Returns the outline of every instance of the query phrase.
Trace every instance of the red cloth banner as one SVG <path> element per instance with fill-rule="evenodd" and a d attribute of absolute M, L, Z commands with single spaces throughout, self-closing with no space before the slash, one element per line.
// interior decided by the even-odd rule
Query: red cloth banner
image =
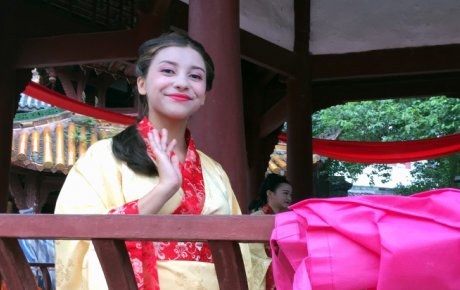
<path fill-rule="evenodd" d="M 460 151 L 460 133 L 437 138 L 408 141 L 382 142 L 370 142 L 348 141 L 313 139 L 313 153 L 323 156 L 342 161 L 370 164 L 383 164 L 400 163 L 431 159 L 447 156 Z M 279 140 L 286 142 L 286 134 L 281 134 Z"/>
<path fill-rule="evenodd" d="M 460 151 L 460 133 L 452 135 L 436 138 L 410 141 L 380 142 L 341 141 L 335 140 L 313 139 L 313 153 L 323 156 L 342 161 L 370 164 L 377 163 L 383 164 L 400 163 L 437 158 L 449 155 Z M 75 100 L 68 97 L 34 82 L 30 82 L 23 93 L 27 95 L 60 108 L 91 117 L 121 124 L 130 125 L 136 121 L 135 117 L 123 115 L 106 110 L 100 109 L 94 107 Z M 282 133 L 279 137 L 280 141 L 287 141 L 286 134 Z"/>
<path fill-rule="evenodd" d="M 46 87 L 31 81 L 27 86 L 23 93 L 34 98 L 52 105 L 69 111 L 99 119 L 105 120 L 110 122 L 127 125 L 131 125 L 135 123 L 136 119 L 135 117 L 125 115 L 116 113 L 110 111 L 97 108 L 70 98 Z"/>

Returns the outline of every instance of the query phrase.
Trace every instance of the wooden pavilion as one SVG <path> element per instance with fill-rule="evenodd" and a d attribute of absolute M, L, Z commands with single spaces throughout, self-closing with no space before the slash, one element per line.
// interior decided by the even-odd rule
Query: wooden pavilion
<path fill-rule="evenodd" d="M 192 128 L 199 147 L 221 162 L 229 174 L 240 202 L 246 204 L 262 179 L 264 170 L 276 141 L 276 136 L 285 120 L 289 122 L 289 177 L 299 198 L 307 197 L 312 190 L 312 181 L 305 176 L 312 176 L 311 143 L 311 122 L 309 116 L 313 111 L 347 101 L 441 94 L 457 96 L 458 87 L 459 49 L 459 27 L 455 25 L 459 7 L 455 1 L 446 1 L 444 6 L 425 1 L 406 0 L 396 5 L 370 5 L 365 1 L 348 5 L 327 1 L 309 1 L 265 2 L 253 0 L 239 2 L 212 3 L 200 1 L 113 1 L 107 2 L 94 0 L 78 1 L 55 0 L 29 1 L 6 1 L 2 22 L 8 29 L 3 31 L 4 46 L 2 58 L 7 65 L 2 68 L 4 98 L 2 134 L 10 137 L 11 121 L 18 95 L 30 79 L 29 72 L 34 67 L 47 70 L 52 78 L 58 77 L 65 93 L 78 99 L 83 91 L 94 90 L 103 103 L 110 98 L 109 88 L 114 81 L 113 75 L 132 76 L 132 62 L 136 57 L 136 48 L 144 40 L 171 30 L 185 31 L 205 44 L 215 60 L 217 68 L 216 84 L 206 108 L 193 121 Z M 110 73 L 95 78 L 68 68 L 73 65 Z M 4 158 L 3 170 L 7 170 L 9 158 Z M 8 152 L 10 147 L 4 144 L 1 152 Z M 6 197 L 2 197 L 0 203 L 4 209 Z M 1 184 L 6 189 L 8 182 L 6 178 Z"/>
<path fill-rule="evenodd" d="M 75 70 L 75 66 L 91 68 L 95 71 L 107 70 L 129 76 L 138 45 L 145 40 L 171 30 L 185 31 L 205 45 L 216 63 L 217 79 L 206 106 L 192 122 L 192 131 L 199 147 L 219 161 L 228 172 L 240 204 L 247 204 L 261 180 L 282 124 L 288 122 L 288 174 L 298 198 L 306 198 L 312 192 L 311 115 L 314 111 L 348 101 L 421 96 L 441 94 L 459 98 L 460 86 L 460 27 L 458 23 L 460 4 L 456 1 L 405 0 L 397 2 L 354 1 L 350 3 L 329 0 L 315 1 L 302 0 L 274 1 L 247 0 L 243 1 L 115 0 L 111 1 L 87 0 L 4 0 L 0 14 L 2 46 L 0 55 L 1 65 L 0 136 L 5 141 L 0 143 L 0 211 L 5 211 L 10 167 L 13 118 L 19 95 L 29 80 L 32 67 L 49 71 L 52 80 L 54 70 L 68 96 L 73 89 L 77 100 L 92 80 Z M 128 226 L 120 224 L 120 232 L 110 235 L 81 228 L 81 232 L 44 230 L 41 223 L 54 224 L 51 217 L 39 218 L 32 222 L 44 231 L 39 234 L 30 227 L 24 217 L 8 217 L 0 226 L 3 230 L 0 251 L 13 268 L 15 263 L 8 254 L 15 253 L 14 237 L 85 238 L 103 239 L 94 244 L 101 251 L 117 251 L 121 244 L 107 238 L 133 238 Z M 226 247 L 230 251 L 236 240 L 263 240 L 268 238 L 267 230 L 272 220 L 256 221 L 267 226 L 250 236 L 217 234 L 214 238 L 228 241 Z M 101 97 L 111 86 L 112 80 L 100 77 L 91 88 Z M 8 271 L 8 266 L 0 266 L 2 274 L 18 285 L 22 284 L 19 275 L 28 275 L 25 270 L 18 275 Z M 166 229 L 160 233 L 146 233 L 143 238 L 179 238 Z M 15 232 L 10 224 L 16 221 L 25 228 L 19 233 Z M 247 232 L 257 228 L 254 220 L 246 225 Z M 191 239 L 204 238 L 199 230 Z M 60 222 L 70 224 L 76 221 L 69 218 Z M 120 255 L 120 261 L 127 257 Z"/>

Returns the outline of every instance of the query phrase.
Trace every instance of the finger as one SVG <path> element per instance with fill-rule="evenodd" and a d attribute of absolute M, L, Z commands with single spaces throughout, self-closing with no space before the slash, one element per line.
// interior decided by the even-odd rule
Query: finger
<path fill-rule="evenodd" d="M 171 157 L 171 161 L 174 169 L 178 177 L 179 176 L 182 180 L 182 177 L 180 169 L 179 160 L 177 156 L 175 155 Z"/>
<path fill-rule="evenodd" d="M 168 133 L 168 132 L 164 127 L 161 131 L 161 136 L 160 141 L 161 149 L 165 151 L 167 147 Z"/>
<path fill-rule="evenodd" d="M 151 138 L 150 140 L 152 145 L 158 150 L 162 149 L 161 148 L 160 143 L 160 138 L 158 130 L 154 129 L 153 129 L 151 133 Z"/>
<path fill-rule="evenodd" d="M 166 152 L 168 156 L 171 156 L 171 152 L 173 151 L 177 143 L 176 139 L 173 139 L 168 145 L 166 151 Z"/>
<path fill-rule="evenodd" d="M 157 157 L 159 157 L 165 152 L 161 150 L 159 143 L 159 138 L 158 131 L 154 129 L 152 132 L 149 132 L 148 136 L 151 148 L 153 152 L 153 154 Z"/>

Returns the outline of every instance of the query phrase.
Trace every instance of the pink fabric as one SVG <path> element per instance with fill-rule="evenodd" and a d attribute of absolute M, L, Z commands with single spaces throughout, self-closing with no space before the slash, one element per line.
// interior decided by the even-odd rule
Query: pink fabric
<path fill-rule="evenodd" d="M 292 212 L 277 214 L 275 228 L 272 235 L 273 267 L 277 290 L 294 289 L 352 289 L 407 290 L 416 289 L 431 290 L 460 289 L 460 189 L 440 189 L 414 195 L 410 197 L 392 196 L 366 196 L 324 199 L 309 199 L 291 206 Z"/>

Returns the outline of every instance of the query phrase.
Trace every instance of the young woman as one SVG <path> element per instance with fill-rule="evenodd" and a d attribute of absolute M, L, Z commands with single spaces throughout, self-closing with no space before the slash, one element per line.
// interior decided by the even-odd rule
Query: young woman
<path fill-rule="evenodd" d="M 254 214 L 275 214 L 283 211 L 287 211 L 289 206 L 292 201 L 292 187 L 286 178 L 286 177 L 280 175 L 274 174 L 268 174 L 263 182 L 260 187 L 257 200 L 252 201 L 249 207 L 250 212 Z"/>
<path fill-rule="evenodd" d="M 252 215 L 274 214 L 288 210 L 288 207 L 292 201 L 291 194 L 292 196 L 292 187 L 286 178 L 283 176 L 275 174 L 268 174 L 259 188 L 258 199 L 251 202 L 249 209 Z M 266 279 L 266 290 L 275 290 L 275 283 L 272 270 L 272 266 L 270 265 L 267 271 L 265 281 Z M 271 249 L 267 242 L 264 246 L 267 256 L 271 257 Z M 250 247 L 254 250 L 254 245 Z"/>
<path fill-rule="evenodd" d="M 137 83 L 141 106 L 138 123 L 129 127 L 112 139 L 103 140 L 93 145 L 78 161 L 69 174 L 59 196 L 55 212 L 61 214 L 220 214 L 241 214 L 240 210 L 226 174 L 218 163 L 196 149 L 187 125 L 188 120 L 205 103 L 207 91 L 211 89 L 214 77 L 214 64 L 201 44 L 186 36 L 177 34 L 169 34 L 145 42 L 139 49 L 139 58 L 136 65 Z M 196 242 L 134 242 L 126 243 L 139 289 L 219 289 L 210 249 L 206 243 Z M 58 241 L 56 247 L 56 276 L 58 289 L 108 289 L 94 249 L 89 241 Z M 251 274 L 253 269 L 263 270 L 269 262 L 259 259 L 260 265 L 255 265 L 248 256 L 248 248 L 242 245 L 242 250 L 251 289 L 260 289 L 263 278 Z"/>

